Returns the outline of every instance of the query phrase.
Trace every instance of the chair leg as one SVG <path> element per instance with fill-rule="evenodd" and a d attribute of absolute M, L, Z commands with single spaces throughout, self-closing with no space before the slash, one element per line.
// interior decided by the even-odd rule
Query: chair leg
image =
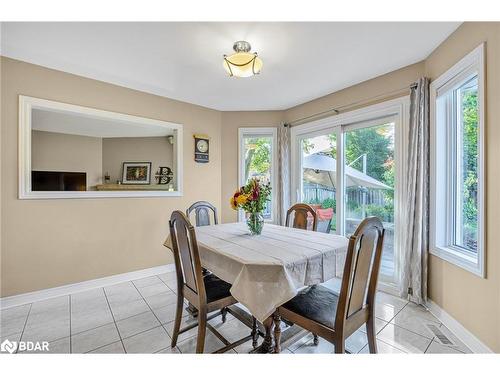
<path fill-rule="evenodd" d="M 183 300 L 184 299 L 182 294 L 178 293 L 176 312 L 171 344 L 172 348 L 176 346 L 177 341 L 181 323 L 182 318 Z"/>
<path fill-rule="evenodd" d="M 222 321 L 224 323 L 226 322 L 227 318 L 227 314 L 228 310 L 227 307 L 225 307 L 221 309 Z"/>
<path fill-rule="evenodd" d="M 376 354 L 377 352 L 376 334 L 375 329 L 375 325 L 374 321 L 373 314 L 368 320 L 366 324 L 367 335 L 368 341 L 369 350 L 370 354 Z"/>
<path fill-rule="evenodd" d="M 205 339 L 206 334 L 207 314 L 206 308 L 201 308 L 198 313 L 198 333 L 197 340 L 196 353 L 203 353 L 204 349 Z"/>
<path fill-rule="evenodd" d="M 257 347 L 258 343 L 258 334 L 257 325 L 257 321 L 255 317 L 252 317 L 252 329 L 251 333 L 252 337 L 252 347 L 255 349 Z"/>
<path fill-rule="evenodd" d="M 280 353 L 281 351 L 281 319 L 279 314 L 274 312 L 273 316 L 274 324 L 274 343 L 275 341 L 274 353 Z"/>
<path fill-rule="evenodd" d="M 337 354 L 345 354 L 345 340 L 342 338 L 340 338 L 336 340 L 335 339 L 334 346 L 335 347 L 334 352 Z"/>
<path fill-rule="evenodd" d="M 316 346 L 320 343 L 319 342 L 318 335 L 313 333 L 313 345 Z"/>

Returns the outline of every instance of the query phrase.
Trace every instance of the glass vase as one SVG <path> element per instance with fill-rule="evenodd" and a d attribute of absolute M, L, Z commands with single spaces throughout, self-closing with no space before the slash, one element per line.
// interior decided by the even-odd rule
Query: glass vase
<path fill-rule="evenodd" d="M 247 218 L 247 225 L 250 231 L 251 235 L 260 235 L 262 231 L 264 223 L 264 218 L 261 212 L 256 212 L 254 213 L 248 213 Z"/>

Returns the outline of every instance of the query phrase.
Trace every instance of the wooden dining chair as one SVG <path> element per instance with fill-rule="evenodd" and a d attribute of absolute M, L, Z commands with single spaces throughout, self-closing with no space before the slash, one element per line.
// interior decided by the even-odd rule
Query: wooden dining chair
<path fill-rule="evenodd" d="M 377 353 L 375 325 L 375 298 L 383 245 L 384 229 L 381 221 L 375 217 L 370 217 L 363 220 L 350 238 L 346 258 L 340 292 L 339 294 L 321 285 L 315 285 L 305 289 L 292 299 L 277 309 L 275 316 L 275 321 L 277 328 L 275 326 L 275 338 L 280 335 L 279 322 L 281 318 L 297 325 L 321 337 L 334 344 L 336 353 L 345 353 L 345 340 L 365 323 L 370 353 Z M 279 352 L 279 338 L 275 349 Z"/>
<path fill-rule="evenodd" d="M 288 227 L 290 226 L 290 219 L 293 213 L 293 220 L 292 227 L 294 228 L 308 230 L 308 219 L 309 213 L 313 219 L 312 226 L 312 230 L 316 232 L 318 222 L 317 215 L 314 209 L 310 205 L 302 203 L 297 203 L 288 209 L 286 216 L 285 226 Z"/>
<path fill-rule="evenodd" d="M 217 213 L 217 208 L 210 203 L 206 201 L 197 201 L 190 206 L 186 211 L 186 215 L 189 219 L 191 213 L 194 211 L 195 213 L 195 222 L 197 227 L 211 225 L 210 215 L 211 217 L 213 214 L 213 224 L 218 224 Z"/>
<path fill-rule="evenodd" d="M 203 276 L 195 230 L 186 215 L 182 212 L 177 210 L 172 213 L 169 223 L 172 248 L 174 256 L 177 279 L 177 304 L 175 320 L 172 337 L 171 346 L 176 347 L 178 335 L 198 326 L 198 333 L 196 349 L 196 353 L 203 353 L 207 327 L 212 332 L 226 345 L 215 353 L 221 353 L 231 349 L 250 339 L 256 341 L 257 331 L 255 321 L 251 334 L 233 343 L 228 342 L 220 333 L 207 322 L 215 317 L 221 315 L 221 310 L 237 303 L 230 291 L 231 285 L 212 274 Z M 198 311 L 196 322 L 181 329 L 180 328 L 185 297 Z M 208 314 L 217 310 L 217 312 L 209 316 Z"/>

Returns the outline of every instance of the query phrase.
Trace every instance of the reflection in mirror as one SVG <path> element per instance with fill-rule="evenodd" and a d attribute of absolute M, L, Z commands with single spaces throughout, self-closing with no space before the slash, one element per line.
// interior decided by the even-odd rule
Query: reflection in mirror
<path fill-rule="evenodd" d="M 51 194 L 47 192 L 83 192 L 97 196 L 108 196 L 104 193 L 122 192 L 122 196 L 127 196 L 124 192 L 155 192 L 158 196 L 162 192 L 178 192 L 177 159 L 177 142 L 180 125 L 164 122 L 136 117 L 95 110 L 78 112 L 76 106 L 60 105 L 73 107 L 74 111 L 41 106 L 34 104 L 29 106 L 31 125 L 29 129 L 31 137 L 29 177 L 31 181 L 31 190 L 28 194 Z M 37 101 L 41 99 L 27 98 Z"/>

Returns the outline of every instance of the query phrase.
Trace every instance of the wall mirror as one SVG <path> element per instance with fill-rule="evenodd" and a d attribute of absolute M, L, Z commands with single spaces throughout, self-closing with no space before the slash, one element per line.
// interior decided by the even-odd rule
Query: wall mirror
<path fill-rule="evenodd" d="M 25 96 L 19 96 L 19 199 L 127 197 L 182 196 L 182 125 L 173 123 L 84 107 Z"/>

